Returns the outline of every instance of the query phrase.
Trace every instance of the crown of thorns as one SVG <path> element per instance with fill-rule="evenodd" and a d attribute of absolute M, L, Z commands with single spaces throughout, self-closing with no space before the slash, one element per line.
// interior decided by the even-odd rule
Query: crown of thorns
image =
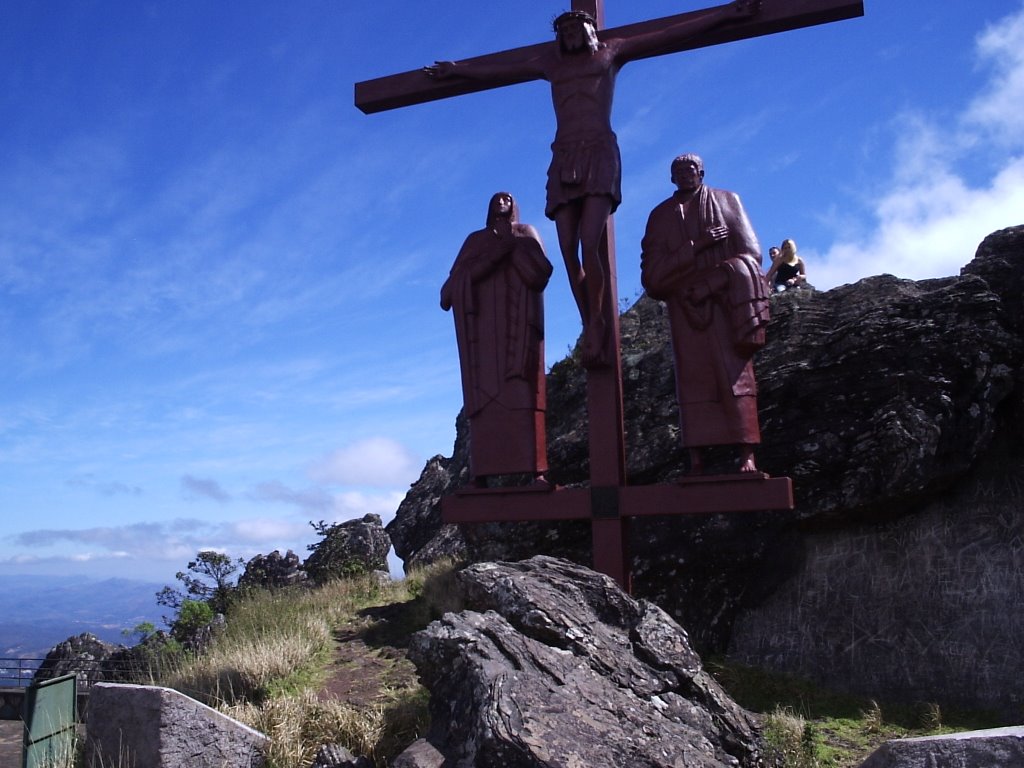
<path fill-rule="evenodd" d="M 554 19 L 553 24 L 553 30 L 557 33 L 561 24 L 570 20 L 579 20 L 585 22 L 589 22 L 591 25 L 596 26 L 596 22 L 593 16 L 587 12 L 582 10 L 571 10 L 563 13 Z"/>

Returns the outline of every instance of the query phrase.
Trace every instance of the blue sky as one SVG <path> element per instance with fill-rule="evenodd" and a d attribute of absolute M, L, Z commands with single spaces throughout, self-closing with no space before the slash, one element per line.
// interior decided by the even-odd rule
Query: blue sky
<path fill-rule="evenodd" d="M 123 574 L 168 581 L 202 547 L 242 556 L 311 544 L 310 520 L 341 520 L 375 511 L 388 519 L 428 457 L 451 450 L 460 395 L 452 318 L 438 308 L 438 290 L 466 233 L 483 225 L 487 199 L 497 190 L 511 191 L 559 265 L 553 227 L 543 216 L 543 190 L 553 123 L 546 85 L 533 83 L 366 117 L 351 105 L 355 81 L 549 39 L 551 19 L 568 3 L 378 2 L 25 2 L 0 7 L 0 410 L 0 573 Z M 884 271 L 911 278 L 956 274 L 986 233 L 1024 220 L 1024 2 L 987 0 L 981 3 L 867 0 L 864 18 L 627 65 L 619 79 L 614 120 L 622 148 L 624 201 L 616 217 L 620 297 L 632 301 L 639 293 L 638 246 L 648 211 L 670 192 L 668 163 L 680 151 L 704 156 L 708 183 L 740 192 L 764 247 L 794 237 L 815 285 L 823 289 Z M 548 363 L 563 356 L 578 334 L 578 318 L 559 266 L 546 295 Z M 607 0 L 610 26 L 702 7 L 696 2 Z"/>

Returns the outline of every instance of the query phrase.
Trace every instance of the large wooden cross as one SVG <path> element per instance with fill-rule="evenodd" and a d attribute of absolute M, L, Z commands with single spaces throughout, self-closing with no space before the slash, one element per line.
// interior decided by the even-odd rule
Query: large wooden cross
<path fill-rule="evenodd" d="M 619 323 L 618 319 L 613 220 L 609 218 L 601 249 L 608 268 L 604 288 L 609 343 L 615 351 L 612 365 L 592 368 L 587 372 L 587 405 L 589 425 L 590 487 L 541 491 L 529 489 L 463 489 L 442 501 L 442 519 L 447 523 L 582 520 L 591 521 L 594 568 L 615 578 L 627 590 L 631 584 L 627 545 L 630 518 L 640 516 L 756 511 L 793 508 L 792 486 L 789 478 L 771 478 L 760 473 L 715 476 L 677 483 L 646 486 L 627 486 L 626 478 Z M 641 58 L 704 47 L 863 15 L 863 0 L 763 0 L 758 14 L 715 28 L 675 44 L 634 57 Z M 510 77 L 432 79 L 422 69 L 355 84 L 355 106 L 368 114 L 508 85 L 533 78 L 520 76 Z M 600 37 L 637 38 L 681 21 L 717 12 L 714 7 L 603 31 L 604 0 L 573 0 L 571 8 L 588 12 L 596 21 Z M 465 63 L 506 64 L 534 59 L 553 41 L 468 59 Z"/>

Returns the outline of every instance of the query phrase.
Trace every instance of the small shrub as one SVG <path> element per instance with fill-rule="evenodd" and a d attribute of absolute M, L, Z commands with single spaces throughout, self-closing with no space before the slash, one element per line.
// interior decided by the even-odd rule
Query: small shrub
<path fill-rule="evenodd" d="M 941 731 L 943 728 L 942 712 L 939 703 L 925 703 L 921 718 L 921 727 L 928 731 Z"/>
<path fill-rule="evenodd" d="M 208 603 L 200 601 L 186 599 L 181 604 L 178 614 L 171 627 L 171 636 L 179 642 L 184 642 L 190 639 L 202 628 L 210 624 L 214 618 L 214 611 Z"/>
<path fill-rule="evenodd" d="M 884 718 L 880 707 L 877 701 L 871 700 L 868 708 L 861 713 L 861 717 L 864 729 L 869 733 L 882 733 L 884 726 Z"/>
<path fill-rule="evenodd" d="M 777 707 L 773 712 L 765 717 L 764 736 L 767 747 L 769 763 L 788 768 L 817 768 L 820 764 L 816 755 L 816 735 L 813 725 L 802 716 L 787 708 Z"/>

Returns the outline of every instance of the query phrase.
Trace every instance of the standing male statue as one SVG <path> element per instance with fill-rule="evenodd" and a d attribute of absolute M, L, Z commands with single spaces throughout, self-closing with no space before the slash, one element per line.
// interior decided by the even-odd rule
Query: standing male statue
<path fill-rule="evenodd" d="M 442 79 L 458 76 L 481 80 L 510 76 L 550 81 L 557 127 L 548 174 L 546 215 L 554 221 L 571 288 L 583 323 L 582 361 L 589 367 L 609 366 L 617 350 L 611 349 L 607 312 L 615 311 L 615 297 L 605 297 L 610 267 L 600 248 L 608 219 L 621 201 L 621 168 L 617 139 L 610 125 L 615 78 L 623 65 L 737 19 L 745 19 L 759 12 L 762 0 L 735 0 L 713 12 L 675 22 L 657 30 L 635 36 L 598 39 L 595 20 L 586 11 L 567 11 L 554 21 L 557 44 L 531 58 L 511 63 L 477 62 L 439 62 L 423 69 L 431 77 Z"/>
<path fill-rule="evenodd" d="M 701 449 L 709 446 L 738 445 L 740 472 L 756 472 L 753 447 L 760 443 L 755 380 L 751 357 L 764 343 L 768 312 L 768 295 L 761 266 L 760 246 L 737 194 L 704 186 L 704 164 L 697 155 L 687 154 L 673 160 L 670 177 L 678 190 L 651 211 L 642 243 L 641 281 L 649 295 L 667 303 L 672 340 L 683 446 L 689 449 L 692 474 L 703 473 L 704 461 Z"/>
<path fill-rule="evenodd" d="M 510 193 L 498 192 L 490 200 L 485 228 L 468 235 L 440 292 L 441 308 L 453 311 L 460 358 L 465 413 L 469 421 L 470 471 L 474 485 L 487 487 L 487 476 L 526 473 L 541 481 L 547 468 L 545 426 L 544 327 L 542 293 L 553 270 L 534 227 L 519 223 L 516 205 Z"/>

